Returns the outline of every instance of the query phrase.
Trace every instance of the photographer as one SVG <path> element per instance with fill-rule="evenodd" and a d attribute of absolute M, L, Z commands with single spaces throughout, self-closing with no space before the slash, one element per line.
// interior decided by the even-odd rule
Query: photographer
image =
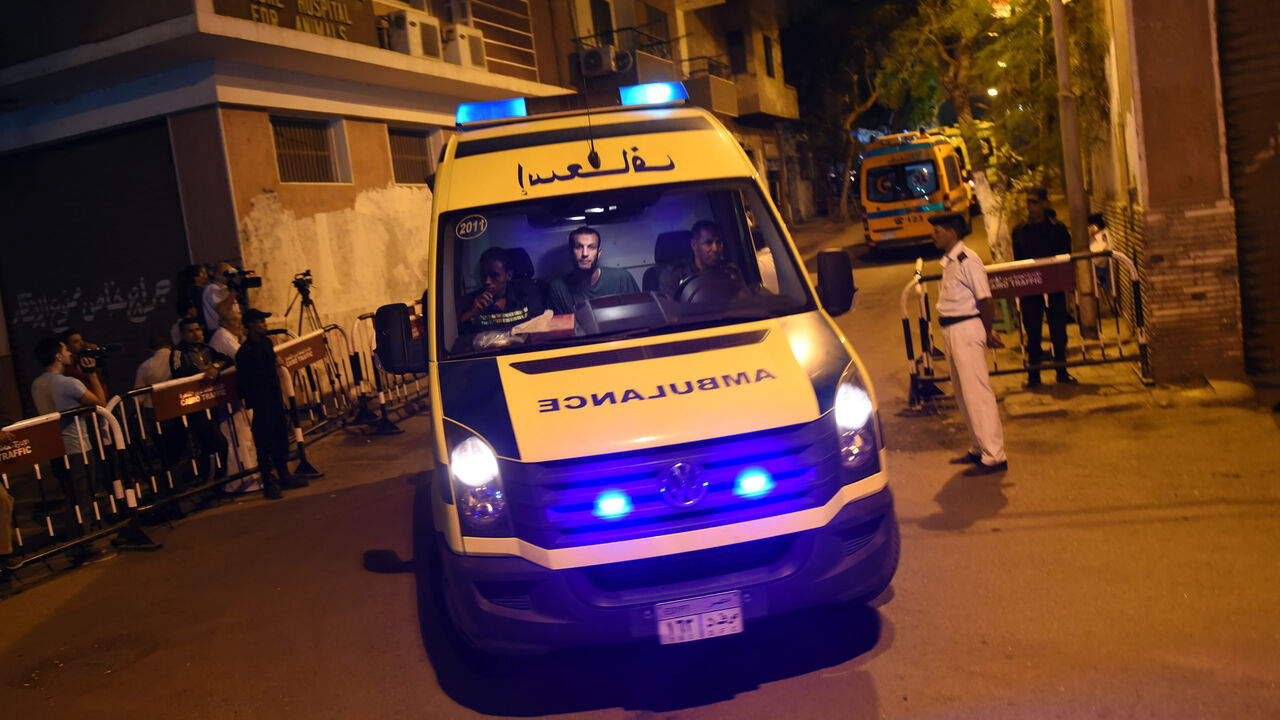
<path fill-rule="evenodd" d="M 202 295 L 202 307 L 203 327 L 211 331 L 218 328 L 220 315 L 228 303 L 234 302 L 233 296 L 228 284 L 229 277 L 235 277 L 237 270 L 228 262 L 219 262 L 211 279 L 204 287 Z"/>
<path fill-rule="evenodd" d="M 174 378 L 180 378 L 201 375 L 208 379 L 217 378 L 221 371 L 232 364 L 231 358 L 209 347 L 203 340 L 203 332 L 198 321 L 194 319 L 187 319 L 180 322 L 182 342 L 173 348 L 170 359 L 170 368 Z M 187 423 L 200 448 L 198 470 L 201 479 L 208 480 L 211 474 L 213 478 L 224 478 L 227 473 L 227 457 L 229 447 L 227 441 L 207 412 L 198 411 L 187 415 Z M 209 468 L 209 454 L 216 454 L 220 461 L 215 471 Z"/>
<path fill-rule="evenodd" d="M 90 374 L 97 374 L 101 380 L 95 353 L 86 351 L 100 350 L 98 345 L 85 341 L 81 333 L 75 329 L 68 329 L 59 338 L 66 346 L 70 354 L 70 362 L 63 367 L 63 374 L 88 385 Z"/>

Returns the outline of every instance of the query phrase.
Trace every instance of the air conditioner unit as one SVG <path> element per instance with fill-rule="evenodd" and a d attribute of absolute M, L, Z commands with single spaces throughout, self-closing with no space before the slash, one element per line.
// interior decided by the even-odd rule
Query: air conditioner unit
<path fill-rule="evenodd" d="M 444 59 L 453 64 L 487 70 L 487 64 L 484 46 L 484 37 L 481 31 L 472 27 L 456 24 L 444 31 Z"/>
<path fill-rule="evenodd" d="M 442 59 L 441 29 L 438 19 L 423 12 L 409 9 L 392 12 L 388 15 L 391 50 L 415 56 L 421 56 Z"/>
<path fill-rule="evenodd" d="M 597 77 L 614 73 L 619 71 L 618 61 L 620 55 L 624 55 L 629 62 L 630 56 L 619 52 L 609 44 L 583 49 L 580 55 L 580 67 L 583 77 Z"/>

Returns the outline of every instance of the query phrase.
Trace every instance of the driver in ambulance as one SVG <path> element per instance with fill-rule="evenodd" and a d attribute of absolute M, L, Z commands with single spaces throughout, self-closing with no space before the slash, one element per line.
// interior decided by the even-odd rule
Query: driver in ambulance
<path fill-rule="evenodd" d="M 683 285 L 691 277 L 710 270 L 720 269 L 732 276 L 740 278 L 741 274 L 736 266 L 724 260 L 724 244 L 719 226 L 712 221 L 701 220 L 692 225 L 690 243 L 693 258 L 679 261 L 663 267 L 659 275 L 658 288 L 660 293 L 676 300 Z"/>

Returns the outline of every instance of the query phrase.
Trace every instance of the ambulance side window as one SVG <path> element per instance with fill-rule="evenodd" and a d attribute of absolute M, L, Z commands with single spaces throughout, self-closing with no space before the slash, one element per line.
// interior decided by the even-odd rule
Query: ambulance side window
<path fill-rule="evenodd" d="M 944 168 L 946 175 L 947 184 L 949 188 L 958 188 L 961 184 L 961 179 L 958 164 L 955 156 L 949 155 L 944 158 Z"/>

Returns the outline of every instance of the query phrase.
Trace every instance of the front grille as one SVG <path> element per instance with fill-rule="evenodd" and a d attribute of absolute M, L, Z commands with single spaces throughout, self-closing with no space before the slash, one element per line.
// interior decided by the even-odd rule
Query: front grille
<path fill-rule="evenodd" d="M 666 534 L 747 521 L 825 505 L 845 480 L 837 458 L 833 413 L 811 423 L 733 437 L 608 456 L 542 463 L 499 462 L 516 536 L 543 548 L 571 547 Z M 677 509 L 662 499 L 660 475 L 680 461 L 698 467 L 709 486 L 705 498 L 690 507 Z M 734 491 L 739 474 L 750 468 L 764 469 L 775 484 L 770 492 L 756 499 L 739 497 Z M 594 515 L 596 499 L 607 489 L 625 492 L 633 506 L 630 514 L 615 520 L 604 520 Z"/>
<path fill-rule="evenodd" d="M 730 575 L 768 567 L 782 561 L 793 545 L 796 536 L 787 535 L 728 546 L 673 555 L 591 567 L 586 570 L 587 579 L 599 590 L 609 592 L 622 592 L 640 589 L 660 587 Z"/>

